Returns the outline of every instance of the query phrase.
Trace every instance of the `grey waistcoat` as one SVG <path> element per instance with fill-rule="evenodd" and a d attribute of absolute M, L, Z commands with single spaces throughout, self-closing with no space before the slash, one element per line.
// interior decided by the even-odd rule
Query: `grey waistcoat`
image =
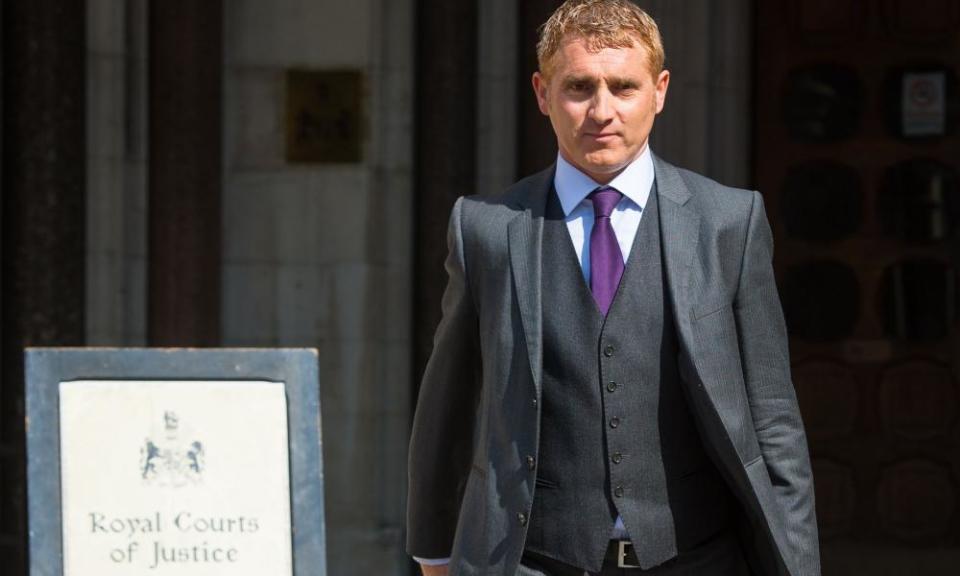
<path fill-rule="evenodd" d="M 619 289 L 606 318 L 600 314 L 581 272 L 555 191 L 549 195 L 543 234 L 543 382 L 540 444 L 535 493 L 526 548 L 585 570 L 599 571 L 617 514 L 622 517 L 643 568 L 658 565 L 716 533 L 727 524 L 731 495 L 705 451 L 690 413 L 678 371 L 678 345 L 663 275 L 656 185 L 646 205 Z"/>

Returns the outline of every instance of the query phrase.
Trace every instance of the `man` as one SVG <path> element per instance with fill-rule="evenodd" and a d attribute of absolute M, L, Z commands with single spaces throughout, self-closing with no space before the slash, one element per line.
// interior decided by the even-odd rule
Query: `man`
<path fill-rule="evenodd" d="M 423 380 L 412 433 L 409 468 L 408 551 L 421 563 L 425 575 L 529 575 L 636 574 L 716 576 L 784 574 L 803 576 L 820 574 L 811 471 L 805 437 L 790 377 L 786 333 L 771 266 L 772 240 L 760 194 L 726 187 L 663 162 L 651 154 L 647 141 L 656 115 L 662 110 L 669 82 L 659 33 L 653 19 L 627 0 L 567 0 L 543 26 L 533 86 L 541 111 L 550 118 L 560 148 L 556 165 L 509 188 L 502 195 L 462 198 L 454 206 L 449 227 L 448 285 L 442 301 L 443 316 Z"/>

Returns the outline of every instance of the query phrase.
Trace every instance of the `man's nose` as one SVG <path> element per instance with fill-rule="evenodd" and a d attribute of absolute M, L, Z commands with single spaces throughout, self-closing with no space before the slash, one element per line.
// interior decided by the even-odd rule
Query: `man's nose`
<path fill-rule="evenodd" d="M 612 95 L 605 87 L 601 87 L 595 91 L 589 111 L 590 119 L 599 124 L 604 124 L 611 120 L 613 115 L 613 108 Z"/>

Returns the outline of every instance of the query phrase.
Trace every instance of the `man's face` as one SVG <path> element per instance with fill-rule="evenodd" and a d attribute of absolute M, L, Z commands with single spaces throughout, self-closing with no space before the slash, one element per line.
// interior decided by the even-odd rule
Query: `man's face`
<path fill-rule="evenodd" d="M 649 67 L 647 51 L 638 42 L 629 48 L 605 48 L 591 53 L 582 39 L 575 38 L 565 42 L 552 58 L 549 78 L 538 72 L 533 75 L 533 85 L 541 112 L 549 117 L 557 138 L 561 156 L 602 185 L 609 182 L 644 151 L 656 116 L 663 107 L 669 81 L 669 72 L 665 70 L 655 77 Z"/>

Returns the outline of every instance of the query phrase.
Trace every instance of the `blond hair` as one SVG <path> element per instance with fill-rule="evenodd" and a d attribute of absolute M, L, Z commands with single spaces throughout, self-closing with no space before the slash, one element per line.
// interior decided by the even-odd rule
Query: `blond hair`
<path fill-rule="evenodd" d="M 566 0 L 539 29 L 540 35 L 537 45 L 538 64 L 542 74 L 549 76 L 550 61 L 564 42 L 570 39 L 583 39 L 590 51 L 598 51 L 604 48 L 628 48 L 638 44 L 646 49 L 651 73 L 656 77 L 663 69 L 665 56 L 659 28 L 653 18 L 629 0 Z"/>

